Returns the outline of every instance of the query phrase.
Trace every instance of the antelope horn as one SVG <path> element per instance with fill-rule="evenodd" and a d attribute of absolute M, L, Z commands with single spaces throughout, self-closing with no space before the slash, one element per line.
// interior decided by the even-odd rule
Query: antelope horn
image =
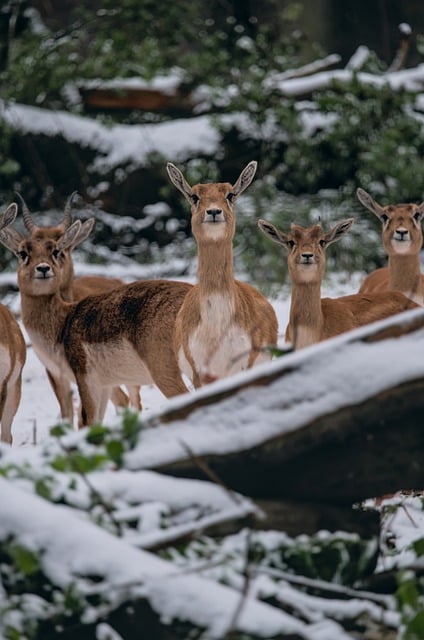
<path fill-rule="evenodd" d="M 22 196 L 17 192 L 15 192 L 20 204 L 22 211 L 23 218 L 26 229 L 31 233 L 35 231 L 38 227 L 33 220 L 30 212 Z"/>
<path fill-rule="evenodd" d="M 65 230 L 71 225 L 72 221 L 72 204 L 75 196 L 79 193 L 75 190 L 69 197 L 65 205 L 63 218 L 59 226 Z"/>

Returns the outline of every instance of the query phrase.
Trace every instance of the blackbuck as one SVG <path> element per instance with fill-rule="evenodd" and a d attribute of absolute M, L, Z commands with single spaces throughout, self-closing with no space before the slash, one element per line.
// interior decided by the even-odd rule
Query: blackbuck
<path fill-rule="evenodd" d="M 67 250 L 63 251 L 58 262 L 58 267 L 60 267 L 61 295 L 64 300 L 70 302 L 80 300 L 88 295 L 103 293 L 125 284 L 121 279 L 98 276 L 85 276 L 75 277 L 72 256 L 74 246 L 70 246 Z M 40 334 L 33 331 L 31 326 L 24 326 L 30 335 L 35 353 L 44 365 L 46 369 L 46 373 L 57 398 L 61 411 L 62 417 L 68 416 L 68 403 L 72 397 L 71 382 L 67 382 L 62 373 L 52 369 L 49 354 L 44 351 L 44 341 L 40 342 Z M 36 223 L 21 195 L 17 194 L 21 208 L 24 224 L 32 239 L 43 241 L 52 240 L 57 241 L 72 223 L 72 203 L 77 193 L 73 192 L 66 202 L 62 219 L 56 226 L 41 226 Z M 128 389 L 129 398 L 118 386 L 112 390 L 111 399 L 117 408 L 124 408 L 130 404 L 139 411 L 141 410 L 140 387 L 132 387 Z M 91 232 L 94 223 L 91 219 L 81 224 L 81 232 L 76 243 L 82 242 Z"/>
<path fill-rule="evenodd" d="M 4 305 L 0 303 L 0 407 L 1 441 L 12 444 L 12 423 L 18 409 L 21 397 L 22 377 L 22 370 L 26 360 L 26 347 L 24 337 L 18 324 L 10 310 Z M 0 230 L 13 223 L 17 214 L 17 204 L 11 204 L 0 219 Z"/>
<path fill-rule="evenodd" d="M 65 390 L 70 379 L 77 383 L 81 404 L 80 427 L 103 420 L 107 402 L 113 388 L 122 384 L 129 385 L 155 384 L 167 398 L 189 391 L 181 376 L 173 346 L 173 334 L 176 315 L 191 285 L 184 283 L 163 280 L 134 282 L 101 294 L 88 296 L 78 302 L 65 302 L 61 295 L 61 264 L 66 254 L 85 238 L 94 221 L 76 221 L 57 238 L 25 238 L 9 227 L 0 232 L 0 241 L 18 257 L 17 275 L 21 298 L 22 319 L 30 334 L 42 347 L 43 353 L 48 355 L 48 370 L 54 371 L 57 384 L 66 381 Z M 71 399 L 63 392 L 58 394 L 63 403 L 62 414 L 65 419 L 73 420 L 73 405 Z"/>
<path fill-rule="evenodd" d="M 190 186 L 179 169 L 171 163 L 167 163 L 167 170 L 171 181 L 191 205 L 191 227 L 197 244 L 198 254 L 197 284 L 188 293 L 177 316 L 175 330 L 175 346 L 181 368 L 192 381 L 196 388 L 208 382 L 225 377 L 271 358 L 268 347 L 277 343 L 278 322 L 273 307 L 260 292 L 250 285 L 234 279 L 233 266 L 233 239 L 236 227 L 235 204 L 238 198 L 251 183 L 256 171 L 257 163 L 252 161 L 243 170 L 235 183 L 212 183 Z"/>
<path fill-rule="evenodd" d="M 359 292 L 366 293 L 379 291 L 398 290 L 421 306 L 424 306 L 424 276 L 421 272 L 420 263 L 420 252 L 423 244 L 422 223 L 424 215 L 424 202 L 418 205 L 414 204 L 399 204 L 383 206 L 379 205 L 365 190 L 357 188 L 357 196 L 360 202 L 379 219 L 382 225 L 382 239 L 384 248 L 388 257 L 388 266 L 376 270 L 367 276 L 361 286 Z"/>
<path fill-rule="evenodd" d="M 259 228 L 273 241 L 285 247 L 288 251 L 288 267 L 292 286 L 289 322 L 286 331 L 286 341 L 292 343 L 296 350 L 361 326 L 413 308 L 418 308 L 416 304 L 397 291 L 368 294 L 354 294 L 333 299 L 329 298 L 321 298 L 321 286 L 326 266 L 326 250 L 329 245 L 341 239 L 351 227 L 354 221 L 351 217 L 337 224 L 326 233 L 319 224 L 306 228 L 292 223 L 290 232 L 286 234 L 269 222 L 262 220 L 257 221 Z"/>

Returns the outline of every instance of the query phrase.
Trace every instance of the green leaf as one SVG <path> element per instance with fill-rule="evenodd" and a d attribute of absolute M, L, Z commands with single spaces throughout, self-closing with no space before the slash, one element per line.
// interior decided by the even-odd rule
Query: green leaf
<path fill-rule="evenodd" d="M 124 452 L 124 446 L 122 442 L 118 440 L 112 440 L 106 443 L 106 449 L 109 456 L 116 464 L 121 465 Z"/>
<path fill-rule="evenodd" d="M 417 556 L 423 556 L 424 554 L 424 537 L 413 542 L 413 548 Z"/>
<path fill-rule="evenodd" d="M 58 424 L 51 428 L 50 433 L 53 437 L 61 437 L 73 430 L 73 426 L 69 423 L 68 422 L 65 422 Z"/>
<path fill-rule="evenodd" d="M 100 424 L 95 424 L 90 427 L 86 436 L 86 440 L 91 444 L 97 444 L 95 445 L 103 444 L 105 437 L 110 433 L 110 429 Z"/>
<path fill-rule="evenodd" d="M 8 550 L 10 555 L 16 564 L 19 569 L 25 576 L 29 576 L 35 573 L 39 570 L 39 563 L 37 555 L 29 549 L 20 545 L 12 543 Z"/>

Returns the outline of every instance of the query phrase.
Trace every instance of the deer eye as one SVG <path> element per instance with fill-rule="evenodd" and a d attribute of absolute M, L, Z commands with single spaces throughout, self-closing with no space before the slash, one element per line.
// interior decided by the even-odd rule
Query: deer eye
<path fill-rule="evenodd" d="M 416 212 L 413 217 L 416 222 L 420 222 L 420 221 L 422 218 L 422 214 L 420 212 Z"/>
<path fill-rule="evenodd" d="M 327 242 L 323 239 L 322 238 L 319 242 L 320 245 L 323 249 L 326 246 Z"/>
<path fill-rule="evenodd" d="M 18 255 L 22 261 L 24 261 L 29 257 L 27 252 L 23 250 L 22 250 L 18 252 Z"/>
<path fill-rule="evenodd" d="M 382 222 L 386 225 L 389 220 L 389 216 L 388 216 L 385 214 L 381 214 L 380 219 L 381 217 Z"/>
<path fill-rule="evenodd" d="M 59 257 L 60 253 L 61 252 L 57 249 L 54 249 L 52 252 L 52 254 L 53 258 L 57 259 Z"/>
<path fill-rule="evenodd" d="M 197 204 L 200 200 L 199 196 L 195 195 L 197 194 L 192 194 L 190 197 L 193 204 Z"/>
<path fill-rule="evenodd" d="M 293 248 L 295 246 L 295 242 L 292 240 L 288 240 L 287 243 L 286 243 L 289 248 Z"/>
<path fill-rule="evenodd" d="M 232 203 L 235 198 L 235 194 L 231 192 L 226 196 L 226 200 L 227 199 L 229 203 Z"/>

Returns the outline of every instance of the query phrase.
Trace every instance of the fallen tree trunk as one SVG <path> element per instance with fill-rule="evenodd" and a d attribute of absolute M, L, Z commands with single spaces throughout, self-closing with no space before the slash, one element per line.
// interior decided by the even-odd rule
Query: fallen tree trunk
<path fill-rule="evenodd" d="M 424 309 L 397 316 L 303 350 L 264 366 L 203 389 L 192 397 L 182 397 L 171 404 L 170 409 L 149 423 L 156 429 L 147 429 L 130 461 L 133 466 L 149 467 L 174 475 L 204 479 L 208 469 L 230 488 L 259 499 L 300 501 L 337 505 L 349 505 L 366 498 L 405 489 L 422 489 L 424 461 Z"/>

